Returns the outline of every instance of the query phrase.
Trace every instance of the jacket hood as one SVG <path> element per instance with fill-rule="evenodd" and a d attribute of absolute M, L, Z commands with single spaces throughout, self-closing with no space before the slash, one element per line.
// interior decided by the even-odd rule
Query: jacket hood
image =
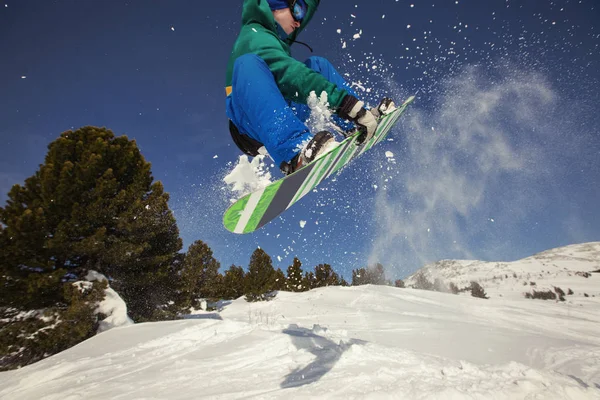
<path fill-rule="evenodd" d="M 242 15 L 242 24 L 245 25 L 256 23 L 260 24 L 270 31 L 271 31 L 283 41 L 289 45 L 293 42 L 304 29 L 312 18 L 316 10 L 314 6 L 311 7 L 312 1 L 309 5 L 307 13 L 300 26 L 291 34 L 286 38 L 281 36 L 276 22 L 273 16 L 271 9 L 267 0 L 245 0 Z M 318 4 L 318 0 L 313 3 Z"/>

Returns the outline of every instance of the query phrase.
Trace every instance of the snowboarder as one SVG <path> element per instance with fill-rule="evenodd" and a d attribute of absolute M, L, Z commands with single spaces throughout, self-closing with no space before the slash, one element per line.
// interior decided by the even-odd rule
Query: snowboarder
<path fill-rule="evenodd" d="M 322 131 L 313 135 L 304 122 L 311 112 L 306 103 L 311 91 L 319 95 L 323 92 L 327 93 L 329 104 L 337 114 L 334 122 L 347 132 L 355 126 L 363 132 L 364 140 L 370 139 L 376 131 L 380 106 L 393 108 L 393 103 L 386 98 L 377 109 L 367 110 L 363 101 L 358 100 L 356 93 L 325 58 L 312 56 L 304 64 L 291 57 L 290 47 L 312 18 L 321 0 L 244 0 L 241 31 L 234 45 L 227 69 L 226 84 L 226 111 L 233 140 L 242 151 L 251 156 L 259 155 L 263 146 L 285 175 L 289 174 L 317 158 L 336 140 L 330 132 Z"/>

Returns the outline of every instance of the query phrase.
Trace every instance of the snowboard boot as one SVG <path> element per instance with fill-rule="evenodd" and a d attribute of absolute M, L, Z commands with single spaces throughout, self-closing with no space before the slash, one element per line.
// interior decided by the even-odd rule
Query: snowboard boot
<path fill-rule="evenodd" d="M 382 118 L 386 115 L 394 111 L 397 107 L 392 99 L 386 97 L 382 99 L 377 107 L 373 107 L 367 110 L 377 119 L 378 124 Z M 357 127 L 347 132 L 343 132 L 343 135 L 346 137 L 352 136 L 358 132 L 358 128 Z M 364 142 L 365 136 L 363 135 L 357 139 L 356 144 L 360 145 Z"/>
<path fill-rule="evenodd" d="M 280 166 L 281 171 L 286 175 L 289 175 L 318 158 L 326 152 L 331 149 L 333 144 L 336 143 L 334 136 L 328 131 L 322 131 L 317 133 L 295 157 L 289 162 L 283 162 Z"/>
<path fill-rule="evenodd" d="M 393 100 L 389 98 L 383 98 L 377 107 L 378 108 L 372 108 L 369 110 L 375 117 L 375 118 L 379 120 L 383 116 L 388 114 L 395 110 L 396 108 L 395 104 Z"/>

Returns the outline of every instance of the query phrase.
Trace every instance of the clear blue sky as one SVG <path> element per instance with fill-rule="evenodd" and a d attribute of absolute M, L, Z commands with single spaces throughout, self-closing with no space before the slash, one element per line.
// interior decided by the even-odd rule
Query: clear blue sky
<path fill-rule="evenodd" d="M 388 141 L 350 167 L 318 193 L 311 194 L 283 216 L 255 234 L 240 236 L 226 232 L 220 222 L 229 197 L 220 181 L 239 154 L 228 135 L 224 106 L 224 77 L 229 53 L 240 26 L 241 1 L 89 1 L 3 0 L 0 5 L 0 201 L 4 204 L 9 187 L 32 175 L 45 156 L 47 145 L 63 131 L 87 125 L 104 126 L 136 140 L 146 159 L 152 163 L 154 177 L 164 183 L 186 247 L 197 239 L 206 241 L 224 267 L 234 264 L 246 267 L 252 251 L 260 245 L 273 257 L 275 266 L 285 269 L 297 255 L 308 269 L 319 263 L 329 263 L 348 278 L 352 269 L 380 260 L 395 278 L 404 276 L 427 262 L 445 258 L 517 259 L 548 248 L 579 242 L 600 240 L 600 119 L 597 111 L 600 98 L 600 5 L 594 0 L 569 1 L 447 0 L 441 1 L 369 0 L 341 1 L 324 0 L 312 24 L 300 38 L 368 91 L 364 96 L 372 102 L 384 94 L 400 99 L 419 91 L 414 107 Z M 309 57 L 307 49 L 294 45 L 296 58 Z M 395 154 L 392 160 L 386 158 L 385 151 Z"/>

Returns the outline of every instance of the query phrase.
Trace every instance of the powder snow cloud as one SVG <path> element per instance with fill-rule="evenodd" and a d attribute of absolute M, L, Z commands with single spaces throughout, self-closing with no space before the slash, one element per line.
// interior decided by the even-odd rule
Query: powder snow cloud
<path fill-rule="evenodd" d="M 399 162 L 390 173 L 382 174 L 380 186 L 387 188 L 377 192 L 374 216 L 376 233 L 368 263 L 380 262 L 400 270 L 409 271 L 438 258 L 471 258 L 506 257 L 510 244 L 509 236 L 515 228 L 539 209 L 548 206 L 547 187 L 560 172 L 560 162 L 556 162 L 556 154 L 567 141 L 560 128 L 559 117 L 556 113 L 558 98 L 550 83 L 540 74 L 502 71 L 499 78 L 491 79 L 484 71 L 470 66 L 460 74 L 446 80 L 432 110 L 419 109 L 418 98 L 395 135 L 394 153 Z"/>

